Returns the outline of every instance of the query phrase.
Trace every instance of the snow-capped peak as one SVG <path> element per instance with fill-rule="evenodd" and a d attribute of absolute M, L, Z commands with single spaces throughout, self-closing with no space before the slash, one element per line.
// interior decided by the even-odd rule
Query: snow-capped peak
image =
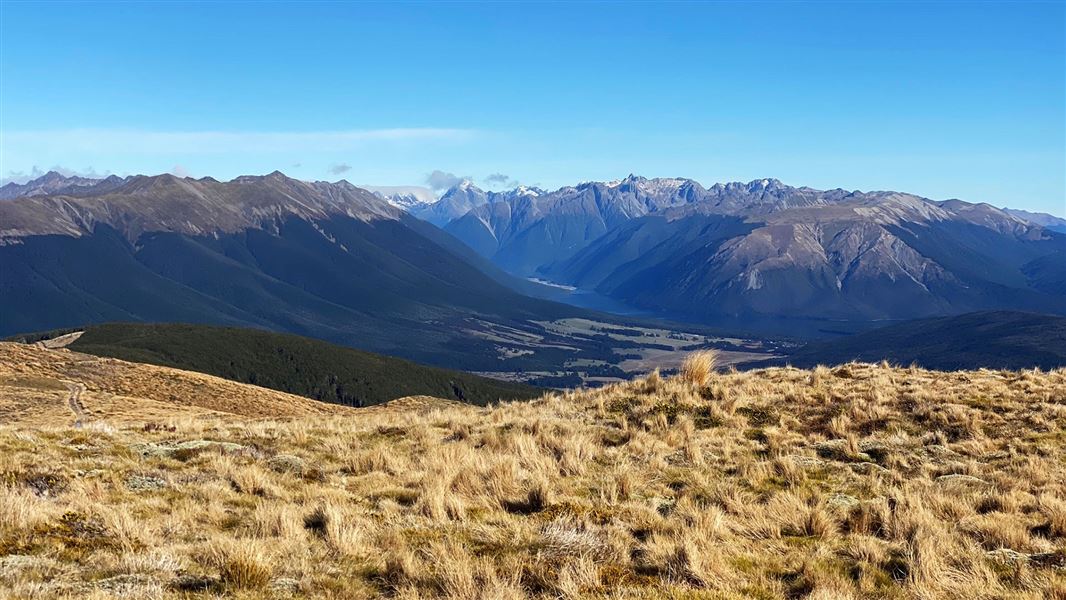
<path fill-rule="evenodd" d="M 515 196 L 537 196 L 541 195 L 541 190 L 534 188 L 522 185 L 515 188 L 513 192 Z"/>

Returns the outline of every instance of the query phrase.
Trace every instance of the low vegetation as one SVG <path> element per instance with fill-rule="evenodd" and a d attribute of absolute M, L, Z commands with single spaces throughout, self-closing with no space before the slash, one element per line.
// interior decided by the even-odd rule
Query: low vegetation
<path fill-rule="evenodd" d="M 939 373 L 863 363 L 810 370 L 779 368 L 748 372 L 715 372 L 712 354 L 695 355 L 673 378 L 658 375 L 594 390 L 551 394 L 537 400 L 482 408 L 442 402 L 396 403 L 348 413 L 280 420 L 199 416 L 116 426 L 97 420 L 77 429 L 61 424 L 0 428 L 0 589 L 15 598 L 379 597 L 522 598 L 643 597 L 680 598 L 1066 598 L 1066 371 L 988 371 Z"/>

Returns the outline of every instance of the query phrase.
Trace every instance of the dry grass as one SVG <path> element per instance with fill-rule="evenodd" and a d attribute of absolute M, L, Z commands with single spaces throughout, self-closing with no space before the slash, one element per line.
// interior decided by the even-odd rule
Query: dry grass
<path fill-rule="evenodd" d="M 316 415 L 342 414 L 352 409 L 314 401 L 298 396 L 234 382 L 204 374 L 83 354 L 28 345 L 0 342 L 0 424 L 17 424 L 54 423 L 71 414 L 66 406 L 67 385 L 75 381 L 87 386 L 81 401 L 89 417 L 114 423 L 142 422 L 153 419 L 179 416 L 196 417 L 302 417 Z"/>
<path fill-rule="evenodd" d="M 537 598 L 626 597 L 797 598 L 1046 598 L 1066 595 L 1066 372 L 937 372 L 853 364 L 812 370 L 776 369 L 744 373 L 714 373 L 712 356 L 688 360 L 678 377 L 651 377 L 598 390 L 553 394 L 535 402 L 480 409 L 420 399 L 343 415 L 278 420 L 204 416 L 171 418 L 149 428 L 130 421 L 75 430 L 64 423 L 0 427 L 0 596 L 23 598 L 374 597 Z"/>
<path fill-rule="evenodd" d="M 691 384 L 699 386 L 705 386 L 714 372 L 718 359 L 718 351 L 714 350 L 695 351 L 682 362 L 680 373 L 681 378 Z"/>

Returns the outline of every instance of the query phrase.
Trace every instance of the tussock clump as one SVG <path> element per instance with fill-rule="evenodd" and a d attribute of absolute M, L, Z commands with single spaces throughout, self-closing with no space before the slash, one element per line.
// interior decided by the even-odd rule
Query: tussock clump
<path fill-rule="evenodd" d="M 714 350 L 697 351 L 690 355 L 683 361 L 680 371 L 680 377 L 691 384 L 700 387 L 706 386 L 714 372 L 718 359 L 718 352 Z"/>
<path fill-rule="evenodd" d="M 263 588 L 270 580 L 274 572 L 273 557 L 270 551 L 260 543 L 252 540 L 235 540 L 222 538 L 215 541 L 206 549 L 201 557 L 201 562 L 208 568 L 217 572 L 220 580 L 224 586 L 238 590 Z"/>

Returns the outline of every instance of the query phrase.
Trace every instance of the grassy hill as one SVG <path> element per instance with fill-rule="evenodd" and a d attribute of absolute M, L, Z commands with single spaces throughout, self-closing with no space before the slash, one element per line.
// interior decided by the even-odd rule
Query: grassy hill
<path fill-rule="evenodd" d="M 870 365 L 714 373 L 705 359 L 695 358 L 675 377 L 645 379 L 488 408 L 449 403 L 393 404 L 316 416 L 251 421 L 227 416 L 165 419 L 157 425 L 90 420 L 81 430 L 54 423 L 0 427 L 0 596 L 18 598 L 458 598 L 666 598 L 769 599 L 1063 598 L 1066 593 L 1066 456 L 1062 441 L 1066 370 L 937 372 Z M 27 378 L 39 369 L 39 357 L 0 363 L 0 381 L 17 368 Z M 62 358 L 62 379 L 78 379 L 78 355 L 21 346 Z M 90 391 L 108 383 L 93 378 Z"/>
<path fill-rule="evenodd" d="M 800 367 L 810 367 L 820 364 L 838 364 L 850 361 L 877 362 L 883 359 L 895 364 L 915 364 L 929 369 L 946 370 L 988 368 L 1016 369 L 1038 367 L 1046 369 L 1066 366 L 1066 317 L 1009 311 L 985 311 L 958 316 L 916 320 L 873 330 L 838 339 L 811 343 L 787 357 L 787 363 Z"/>
<path fill-rule="evenodd" d="M 89 327 L 69 348 L 84 353 L 199 372 L 328 402 L 352 406 L 370 406 L 404 396 L 427 395 L 481 405 L 500 400 L 528 399 L 539 395 L 542 390 L 529 386 L 498 381 L 461 372 L 424 366 L 408 361 L 334 345 L 313 339 L 252 329 L 180 324 L 115 323 Z"/>
<path fill-rule="evenodd" d="M 304 397 L 241 383 L 201 373 L 50 349 L 35 345 L 0 342 L 0 413 L 4 425 L 64 426 L 79 422 L 84 426 L 95 421 L 117 426 L 134 424 L 138 426 L 176 418 L 219 418 L 249 420 L 319 417 L 357 413 L 356 409 L 317 401 Z"/>

